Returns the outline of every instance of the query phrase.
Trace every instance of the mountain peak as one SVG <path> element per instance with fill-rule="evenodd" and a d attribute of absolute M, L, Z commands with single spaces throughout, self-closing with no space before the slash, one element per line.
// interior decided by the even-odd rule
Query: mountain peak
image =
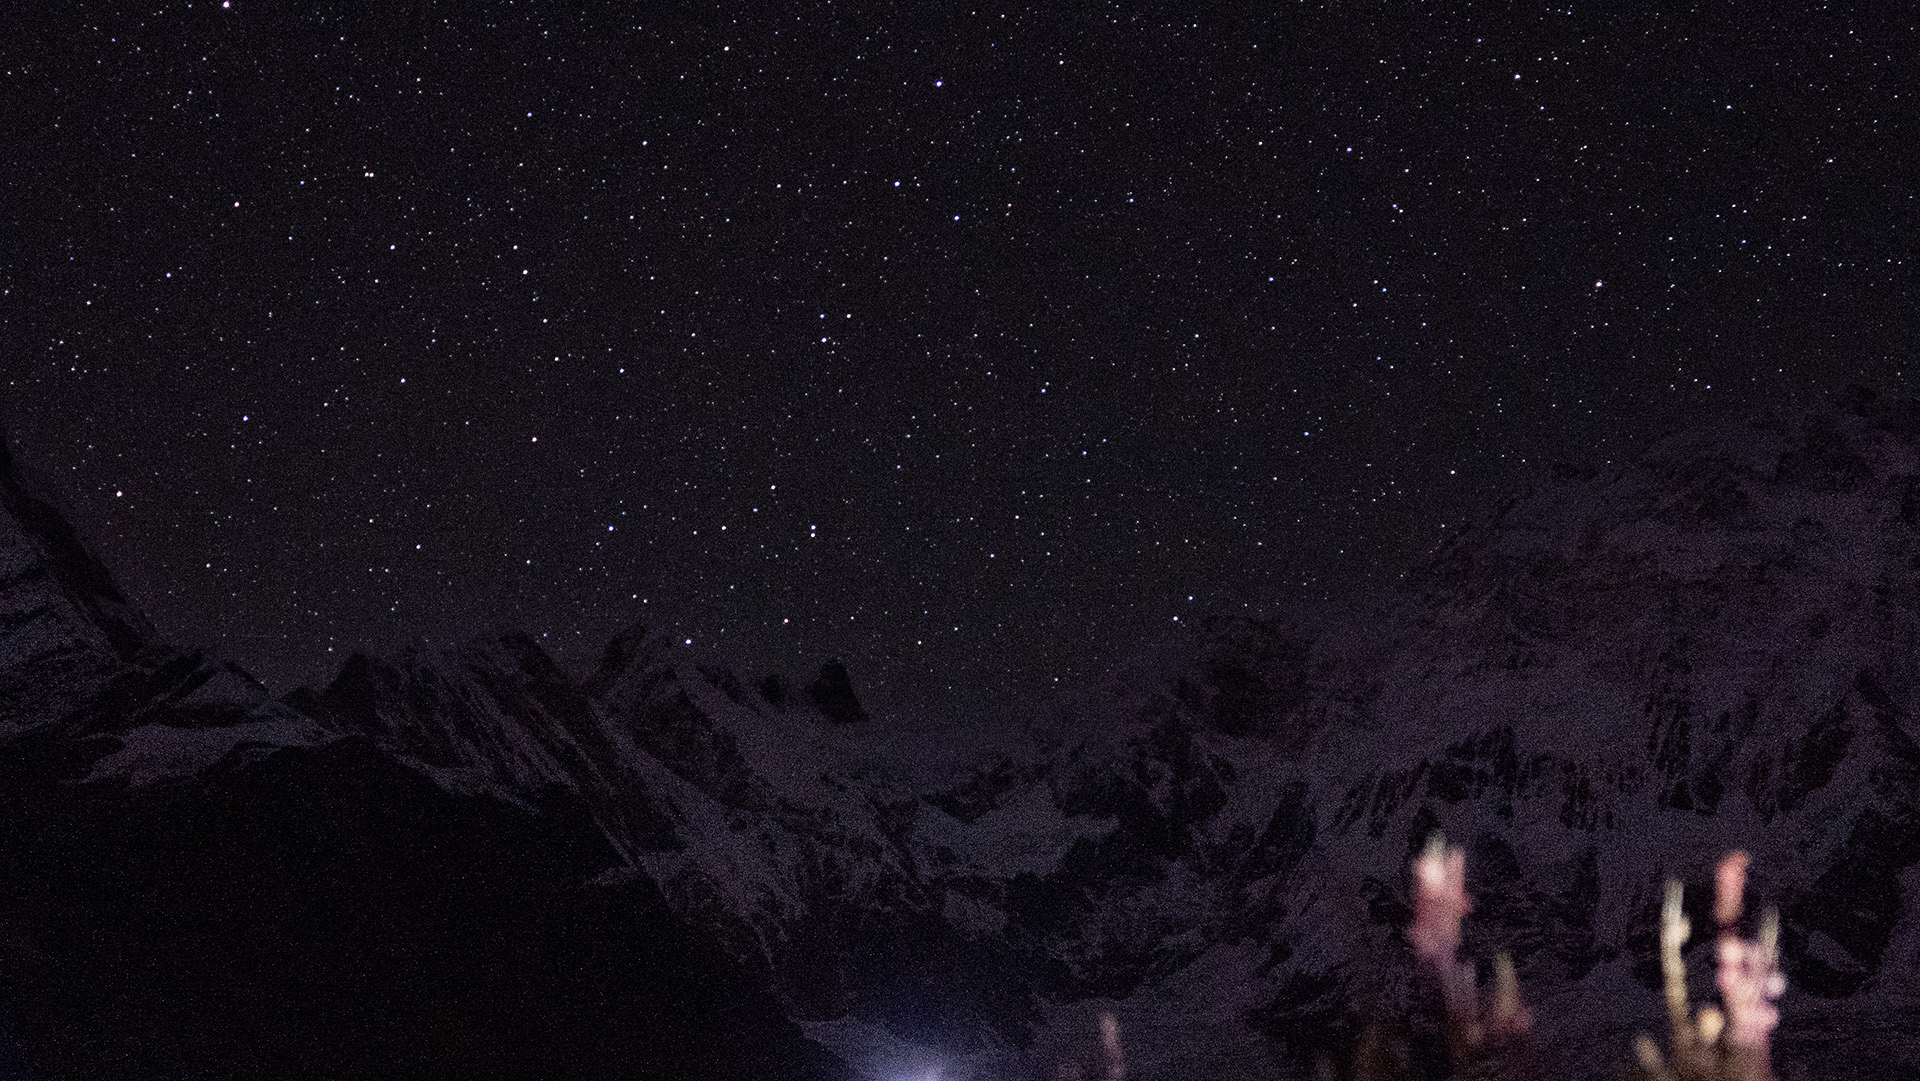
<path fill-rule="evenodd" d="M 8 450 L 5 430 L 0 428 L 0 743 L 32 728 L 76 719 L 96 704 L 96 697 L 81 689 L 100 685 L 128 668 L 153 641 L 153 627 L 122 592 L 103 564 L 90 552 L 57 506 L 24 478 Z"/>

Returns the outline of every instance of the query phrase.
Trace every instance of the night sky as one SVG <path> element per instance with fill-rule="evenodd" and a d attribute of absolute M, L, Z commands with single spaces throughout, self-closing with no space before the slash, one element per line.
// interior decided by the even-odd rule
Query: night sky
<path fill-rule="evenodd" d="M 57 490 L 86 535 L 167 635 L 224 651 L 279 690 L 328 678 L 347 653 L 518 625 L 579 667 L 619 628 L 642 618 L 763 672 L 843 657 L 870 707 L 1016 702 L 1084 681 L 1126 652 L 1222 611 L 1267 612 L 1380 585 L 1553 460 L 1606 462 L 1689 420 L 1811 403 L 1852 381 L 1902 391 L 1915 355 L 1920 173 L 1920 28 L 1903 5 L 1863 5 L 1866 15 L 1740 4 L 1667 17 L 1497 5 L 928 4 L 450 5 L 196 0 L 190 4 L 8 5 L 0 52 L 0 407 L 17 455 Z"/>

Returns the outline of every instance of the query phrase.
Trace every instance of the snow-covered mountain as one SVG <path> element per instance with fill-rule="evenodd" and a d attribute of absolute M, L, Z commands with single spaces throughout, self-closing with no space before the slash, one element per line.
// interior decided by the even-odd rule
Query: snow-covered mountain
<path fill-rule="evenodd" d="M 1913 412 L 1859 394 L 1832 411 L 1682 433 L 1605 472 L 1562 466 L 1407 574 L 1397 587 L 1328 619 L 1216 620 L 1194 649 L 1140 655 L 1051 715 L 958 727 L 867 714 L 848 669 L 834 662 L 809 677 L 748 673 L 639 627 L 617 637 L 590 678 L 571 679 L 526 636 L 494 633 L 457 648 L 349 660 L 332 685 L 274 702 L 234 668 L 164 650 L 50 511 L 9 486 L 0 590 L 1 757 L 64 770 L 66 792 L 169 793 L 175 802 L 301 768 L 331 821 L 358 814 L 363 845 L 399 813 L 354 808 L 441 807 L 448 877 L 503 830 L 531 840 L 492 879 L 498 913 L 562 894 L 613 926 L 630 917 L 686 943 L 662 987 L 709 969 L 767 999 L 733 1022 L 782 1048 L 764 1072 L 846 1069 L 861 1077 L 1029 1078 L 1100 1059 L 1100 1015 L 1116 1017 L 1133 1077 L 1309 1077 L 1317 1054 L 1342 1057 L 1363 1024 L 1408 1011 L 1408 859 L 1436 829 L 1469 853 L 1468 955 L 1511 951 L 1546 1045 L 1574 1077 L 1611 1077 L 1633 1032 L 1661 1030 L 1655 931 L 1665 878 L 1682 878 L 1702 927 L 1713 861 L 1730 847 L 1753 853 L 1752 901 L 1781 908 L 1788 989 L 1776 1051 L 1783 1078 L 1904 1078 L 1919 1068 L 1920 750 L 1915 740 L 1920 561 L 1920 428 Z M 306 857 L 301 881 L 337 875 L 338 852 Z M 1696 996 L 1710 995 L 1707 945 L 1695 945 Z M 789 1022 L 838 1058 L 802 1051 Z M 362 939 L 308 948 L 349 957 Z M 183 823 L 168 843 L 198 844 Z"/>
<path fill-rule="evenodd" d="M 567 741 L 583 705 L 579 692 L 542 683 L 541 657 L 504 644 L 490 660 L 509 680 L 487 704 L 525 710 L 510 734 L 480 727 L 491 718 L 455 694 L 352 727 L 329 723 L 325 709 L 283 705 L 236 667 L 161 643 L 49 499 L 21 478 L 0 440 L 0 1067 L 19 1059 L 37 1079 L 386 1078 L 841 1078 L 846 1069 L 800 1033 L 759 981 L 678 916 L 600 828 L 591 759 Z M 389 675 L 361 663 L 342 674 L 340 691 Z M 452 736 L 426 723 L 429 716 L 466 725 Z"/>

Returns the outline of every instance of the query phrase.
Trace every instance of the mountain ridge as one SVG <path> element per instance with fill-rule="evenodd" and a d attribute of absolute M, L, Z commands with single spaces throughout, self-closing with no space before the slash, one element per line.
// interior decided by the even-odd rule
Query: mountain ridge
<path fill-rule="evenodd" d="M 1920 446 L 1911 408 L 1854 393 L 1836 408 L 1681 432 L 1606 470 L 1560 466 L 1443 545 L 1390 589 L 1327 619 L 1216 617 L 1188 648 L 1138 655 L 1046 717 L 969 741 L 866 716 L 845 666 L 831 661 L 809 684 L 781 675 L 748 676 L 639 625 L 615 637 L 593 675 L 571 678 L 528 635 L 491 635 L 453 646 L 350 658 L 330 686 L 270 699 L 242 673 L 193 654 L 113 650 L 85 604 L 20 593 L 48 643 L 0 651 L 0 677 L 70 656 L 65 721 L 19 734 L 85 762 L 65 776 L 118 791 L 169 788 L 330 754 L 409 773 L 453 801 L 481 800 L 599 854 L 570 872 L 593 897 L 636 888 L 660 901 L 651 914 L 710 944 L 777 1014 L 864 1078 L 939 1067 L 947 1078 L 1037 1075 L 1086 1056 L 1099 1012 L 1115 1015 L 1142 1076 L 1307 1077 L 1321 1055 L 1340 1061 L 1368 1020 L 1410 1009 L 1407 860 L 1437 830 L 1465 845 L 1478 906 L 1466 929 L 1470 956 L 1510 951 L 1540 1019 L 1540 1040 L 1578 1077 L 1615 1070 L 1633 1031 L 1661 1025 L 1655 929 L 1666 877 L 1684 879 L 1696 907 L 1720 852 L 1741 846 L 1755 855 L 1751 893 L 1779 905 L 1789 991 L 1778 1041 L 1784 1076 L 1889 1078 L 1920 1064 L 1920 1040 L 1899 1027 L 1920 1002 L 1920 747 L 1915 744 L 1920 636 Z"/>

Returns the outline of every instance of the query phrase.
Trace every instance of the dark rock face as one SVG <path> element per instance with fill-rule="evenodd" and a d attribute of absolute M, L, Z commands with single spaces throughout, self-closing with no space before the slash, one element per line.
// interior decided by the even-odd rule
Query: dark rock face
<path fill-rule="evenodd" d="M 838 660 L 830 660 L 821 666 L 818 676 L 807 688 L 808 698 L 823 716 L 837 723 L 852 724 L 867 721 L 867 715 L 854 692 L 849 674 L 843 663 Z"/>
<path fill-rule="evenodd" d="M 53 570 L 57 523 L 0 532 L 0 611 L 31 613 L 0 629 L 6 769 L 0 949 L 0 1020 L 58 1077 L 138 1061 L 148 1076 L 366 1076 L 452 1072 L 586 1078 L 613 1062 L 672 1076 L 804 1076 L 844 1061 L 857 1076 L 1042 1076 L 1089 1055 L 1103 1011 L 1119 1018 L 1136 1076 L 1235 1078 L 1310 1076 L 1316 1054 L 1345 1063 L 1408 1007 L 1407 860 L 1436 829 L 1466 848 L 1476 906 L 1465 931 L 1469 957 L 1511 952 L 1547 1043 L 1576 1078 L 1610 1077 L 1632 1032 L 1660 1028 L 1656 921 L 1665 878 L 1682 879 L 1701 927 L 1713 860 L 1733 846 L 1753 852 L 1752 902 L 1779 905 L 1790 990 L 1778 1043 L 1784 1077 L 1906 1078 L 1920 1065 L 1920 752 L 1919 439 L 1905 414 L 1859 397 L 1839 412 L 1677 436 L 1611 471 L 1561 467 L 1408 574 L 1396 591 L 1308 629 L 1282 620 L 1217 619 L 1189 654 L 1143 656 L 1057 713 L 985 743 L 866 721 L 844 664 L 828 663 L 811 683 L 741 676 L 640 627 L 616 637 L 593 678 L 572 682 L 528 638 L 494 635 L 457 649 L 351 660 L 330 687 L 274 702 L 235 668 L 155 645 L 100 575 Z M 1695 943 L 1696 994 L 1708 994 L 1711 944 Z M 76 1017 L 120 1026 L 91 1051 Z M 211 1019 L 196 1037 L 172 1026 L 189 1015 Z"/>

